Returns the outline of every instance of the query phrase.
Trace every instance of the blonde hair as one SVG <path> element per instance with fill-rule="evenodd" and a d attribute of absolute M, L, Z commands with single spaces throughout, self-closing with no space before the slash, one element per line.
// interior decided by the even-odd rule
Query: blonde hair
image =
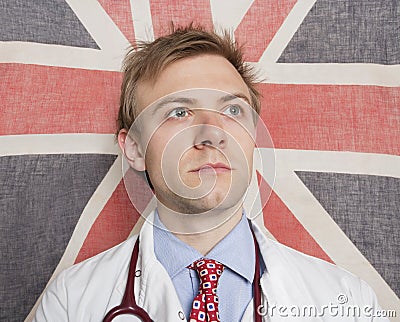
<path fill-rule="evenodd" d="M 260 93 L 255 89 L 256 81 L 256 76 L 252 68 L 244 63 L 242 49 L 232 38 L 226 30 L 220 35 L 213 31 L 206 31 L 204 28 L 191 24 L 185 27 L 180 27 L 176 28 L 172 25 L 170 34 L 158 38 L 152 42 L 138 42 L 128 52 L 123 62 L 123 79 L 121 88 L 120 105 L 117 122 L 118 129 L 117 133 L 122 129 L 129 130 L 134 121 L 137 116 L 137 109 L 136 90 L 137 86 L 140 81 L 155 81 L 159 74 L 170 64 L 184 58 L 207 54 L 217 55 L 226 58 L 236 69 L 249 89 L 252 107 L 258 114 L 260 111 Z"/>

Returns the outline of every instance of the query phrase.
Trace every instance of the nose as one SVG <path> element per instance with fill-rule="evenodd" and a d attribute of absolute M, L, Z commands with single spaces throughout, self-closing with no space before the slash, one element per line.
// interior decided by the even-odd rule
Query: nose
<path fill-rule="evenodd" d="M 203 111 L 198 112 L 196 116 L 196 130 L 194 140 L 194 144 L 195 148 L 199 149 L 203 149 L 208 146 L 211 146 L 217 148 L 222 149 L 226 146 L 227 142 L 227 135 L 223 128 L 221 117 L 222 117 L 218 112 L 201 110 Z"/>

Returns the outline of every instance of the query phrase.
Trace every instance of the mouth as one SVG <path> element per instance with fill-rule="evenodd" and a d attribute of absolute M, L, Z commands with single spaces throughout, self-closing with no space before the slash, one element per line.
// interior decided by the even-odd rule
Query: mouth
<path fill-rule="evenodd" d="M 191 172 L 203 173 L 207 174 L 222 173 L 229 172 L 233 169 L 227 165 L 223 163 L 206 163 L 208 164 L 204 164 L 199 167 L 195 169 L 190 171 Z"/>

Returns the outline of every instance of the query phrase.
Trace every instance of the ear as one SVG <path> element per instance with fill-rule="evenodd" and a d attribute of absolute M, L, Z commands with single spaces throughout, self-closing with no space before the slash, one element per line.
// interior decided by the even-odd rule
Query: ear
<path fill-rule="evenodd" d="M 134 169 L 138 171 L 145 171 L 145 162 L 144 157 L 137 139 L 133 138 L 126 129 L 121 129 L 118 135 L 118 143 L 123 153 L 127 159 L 130 166 Z"/>

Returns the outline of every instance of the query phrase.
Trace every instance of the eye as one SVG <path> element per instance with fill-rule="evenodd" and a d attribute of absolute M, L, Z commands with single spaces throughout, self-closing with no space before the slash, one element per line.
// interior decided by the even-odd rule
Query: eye
<path fill-rule="evenodd" d="M 167 114 L 167 118 L 178 118 L 176 119 L 187 117 L 189 114 L 188 110 L 186 108 L 182 107 L 177 107 L 179 108 L 175 108 L 172 110 Z"/>
<path fill-rule="evenodd" d="M 223 113 L 229 116 L 236 116 L 240 114 L 241 114 L 242 111 L 240 106 L 238 105 L 229 105 L 224 111 Z"/>

